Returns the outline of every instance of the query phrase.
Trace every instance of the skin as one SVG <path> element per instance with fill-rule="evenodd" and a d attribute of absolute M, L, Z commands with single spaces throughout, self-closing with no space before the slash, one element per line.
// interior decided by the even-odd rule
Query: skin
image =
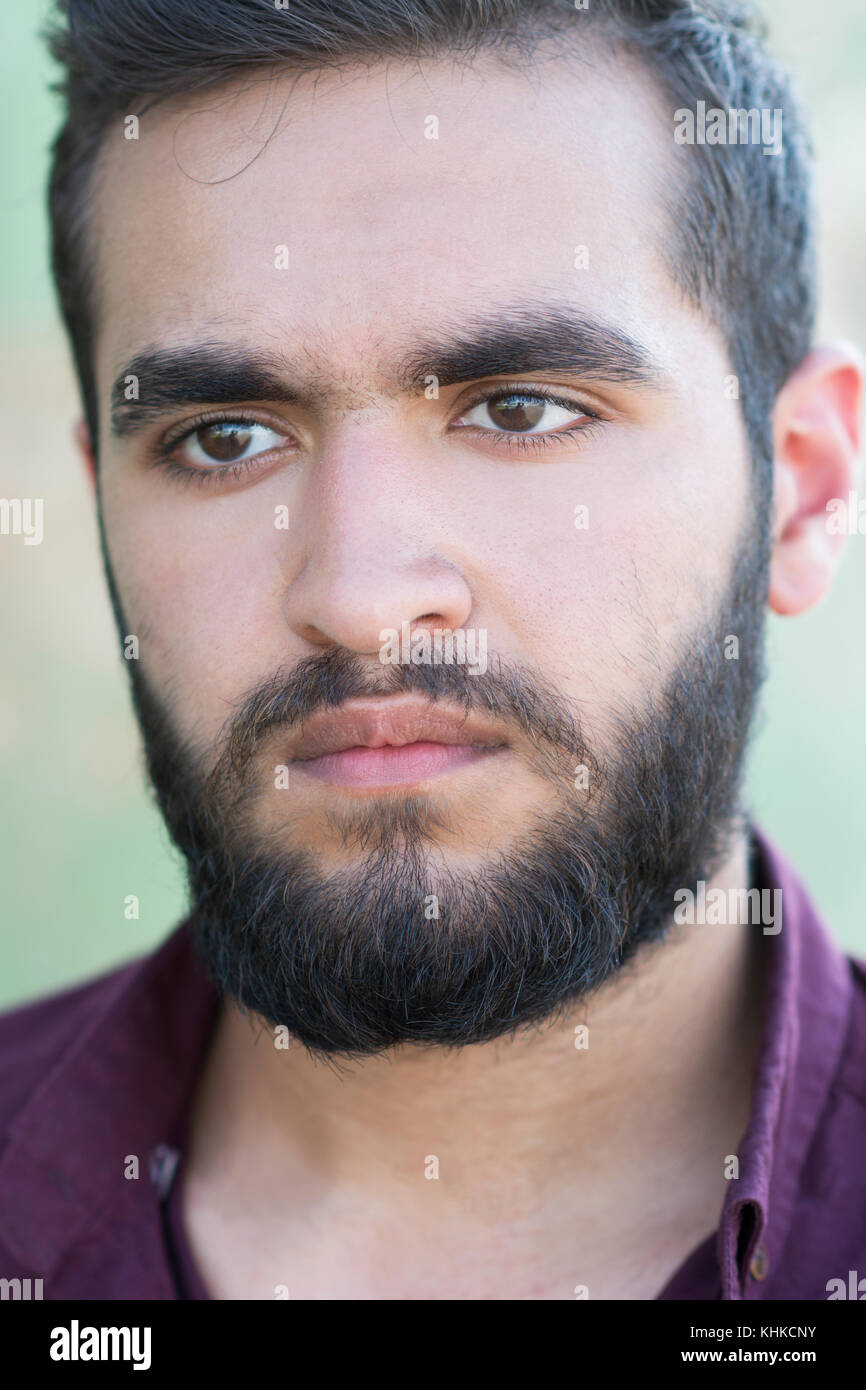
<path fill-rule="evenodd" d="M 662 262 L 667 229 L 658 192 L 678 171 L 669 110 L 643 71 L 554 63 L 522 76 L 485 57 L 463 70 L 446 60 L 291 78 L 263 110 L 263 88 L 232 85 L 156 108 L 144 118 L 140 142 L 106 141 L 95 209 L 99 288 L 100 496 L 112 566 L 141 657 L 185 739 L 207 752 L 237 699 L 277 668 L 339 644 L 377 663 L 384 627 L 486 628 L 490 650 L 534 665 L 578 708 L 594 747 L 603 751 L 611 711 L 644 706 L 721 592 L 748 502 L 750 462 L 738 406 L 723 391 L 731 368 L 721 334 L 678 295 Z M 726 1186 L 722 1165 L 743 1134 L 760 1031 L 761 936 L 734 925 L 713 932 L 679 929 L 552 1030 L 454 1052 L 407 1049 L 337 1070 L 313 1061 L 299 1047 L 277 1052 L 262 1029 L 226 1007 L 195 1098 L 183 1207 L 192 1250 L 215 1298 L 272 1298 L 275 1285 L 306 1298 L 572 1298 L 579 1284 L 594 1298 L 653 1298 L 695 1245 L 715 1229 Z M 456 426 L 480 380 L 445 386 L 437 399 L 393 389 L 388 370 L 415 335 L 450 329 L 530 294 L 601 318 L 640 342 L 660 365 L 664 389 L 648 390 L 537 368 L 522 376 L 601 412 L 601 428 L 531 455 Z M 319 405 L 254 407 L 257 419 L 293 441 L 227 487 L 186 485 L 147 463 L 147 449 L 199 409 L 175 409 L 134 437 L 110 435 L 110 383 L 143 348 L 214 340 L 285 354 L 285 379 L 328 382 Z M 854 349 L 841 344 L 812 353 L 777 399 L 772 609 L 793 616 L 825 596 L 845 542 L 824 528 L 826 502 L 852 487 L 863 367 Z M 460 833 L 441 835 L 430 855 L 457 867 L 505 850 L 529 814 L 554 808 L 554 794 L 516 744 L 503 759 L 447 774 L 430 787 Z M 294 783 L 289 804 L 265 784 L 252 814 L 259 833 L 304 838 L 325 872 L 358 858 L 337 831 L 368 791 Z M 735 842 L 714 886 L 747 885 L 745 844 Z M 286 116 L 259 158 L 252 159 L 286 96 Z M 589 1023 L 590 1049 L 574 1049 L 574 1026 Z M 589 247 L 589 270 L 574 269 L 575 245 Z M 590 528 L 574 530 L 576 505 L 589 507 Z M 439 1157 L 439 1181 L 424 1179 L 427 1155 Z M 79 444 L 94 478 L 93 452 L 82 425 Z M 292 518 L 287 532 L 272 525 L 281 503 Z M 439 140 L 423 135 L 429 114 L 439 116 Z M 289 247 L 289 269 L 274 266 L 277 246 Z"/>

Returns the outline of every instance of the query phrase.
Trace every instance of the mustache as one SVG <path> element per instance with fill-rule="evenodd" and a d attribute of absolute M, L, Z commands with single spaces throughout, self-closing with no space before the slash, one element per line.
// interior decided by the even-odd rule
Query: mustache
<path fill-rule="evenodd" d="M 292 668 L 281 668 L 246 695 L 223 726 L 217 743 L 223 749 L 214 772 L 219 782 L 243 780 L 264 741 L 276 732 L 299 728 L 314 714 L 325 709 L 338 709 L 350 698 L 413 694 L 459 706 L 465 714 L 482 713 L 519 732 L 532 745 L 541 760 L 561 779 L 563 759 L 567 757 L 597 769 L 582 732 L 579 716 L 539 672 L 516 662 L 506 662 L 495 654 L 482 674 L 464 666 L 441 664 L 408 664 L 377 669 L 345 647 L 304 658 Z"/>

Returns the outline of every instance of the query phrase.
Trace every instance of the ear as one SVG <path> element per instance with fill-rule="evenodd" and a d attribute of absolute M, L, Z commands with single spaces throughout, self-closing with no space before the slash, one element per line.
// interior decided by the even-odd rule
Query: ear
<path fill-rule="evenodd" d="M 95 492 L 97 485 L 97 466 L 89 430 L 84 420 L 80 419 L 76 424 L 74 430 L 74 438 L 76 446 L 85 466 L 92 487 Z"/>
<path fill-rule="evenodd" d="M 849 516 L 849 500 L 857 481 L 857 462 L 860 445 L 860 412 L 866 363 L 856 347 L 841 342 L 811 352 L 789 379 L 778 396 L 774 416 L 774 521 L 769 600 L 771 608 L 780 615 L 796 615 L 809 609 L 824 599 L 845 551 L 847 526 L 837 524 L 841 509 Z"/>

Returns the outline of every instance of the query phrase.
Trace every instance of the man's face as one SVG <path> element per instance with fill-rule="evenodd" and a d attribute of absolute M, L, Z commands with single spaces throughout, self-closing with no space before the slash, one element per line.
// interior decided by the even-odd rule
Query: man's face
<path fill-rule="evenodd" d="M 621 730 L 649 718 L 675 672 L 687 670 L 699 639 L 725 640 L 715 626 L 749 512 L 750 463 L 722 336 L 680 297 L 663 262 L 671 237 L 663 195 L 680 178 L 666 105 L 642 70 L 547 62 L 520 75 L 486 58 L 469 69 L 448 61 L 236 82 L 144 112 L 139 139 L 108 141 L 93 221 L 98 251 L 97 375 L 100 398 L 100 494 L 107 550 L 127 631 L 140 639 L 138 671 L 201 778 L 217 765 L 223 735 L 250 695 L 332 661 L 344 740 L 420 739 L 415 749 L 334 753 L 322 687 L 315 687 L 316 724 L 266 721 L 244 765 L 243 795 L 221 802 L 226 837 L 250 852 L 303 855 L 316 883 L 361 881 L 371 849 L 413 848 L 416 883 L 458 885 L 524 849 L 527 830 L 605 810 L 604 779 L 621 765 Z M 419 670 L 382 663 L 386 631 L 463 631 L 488 668 L 427 668 L 438 711 L 470 710 L 470 748 L 431 749 L 427 725 L 389 725 L 382 704 L 344 698 L 359 690 L 389 691 L 388 710 L 421 702 Z M 520 723 L 519 694 L 551 692 L 558 741 L 539 730 L 540 700 Z M 575 770 L 582 750 L 591 785 Z M 351 657 L 356 684 L 341 683 Z M 581 736 L 562 736 L 571 715 Z"/>

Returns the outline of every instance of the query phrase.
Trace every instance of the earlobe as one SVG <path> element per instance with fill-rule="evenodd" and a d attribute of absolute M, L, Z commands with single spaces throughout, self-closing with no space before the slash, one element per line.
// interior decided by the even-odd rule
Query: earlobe
<path fill-rule="evenodd" d="M 856 484 L 864 362 L 858 350 L 846 343 L 818 349 L 807 357 L 785 385 L 778 398 L 774 418 L 775 466 L 773 540 L 769 600 L 772 610 L 782 615 L 796 615 L 817 605 L 827 593 L 843 555 L 847 538 L 846 529 L 833 523 L 843 503 L 847 510 L 849 497 Z"/>
<path fill-rule="evenodd" d="M 96 491 L 97 481 L 97 466 L 89 430 L 84 420 L 80 419 L 74 427 L 74 437 L 76 446 L 84 464 L 92 489 Z"/>

